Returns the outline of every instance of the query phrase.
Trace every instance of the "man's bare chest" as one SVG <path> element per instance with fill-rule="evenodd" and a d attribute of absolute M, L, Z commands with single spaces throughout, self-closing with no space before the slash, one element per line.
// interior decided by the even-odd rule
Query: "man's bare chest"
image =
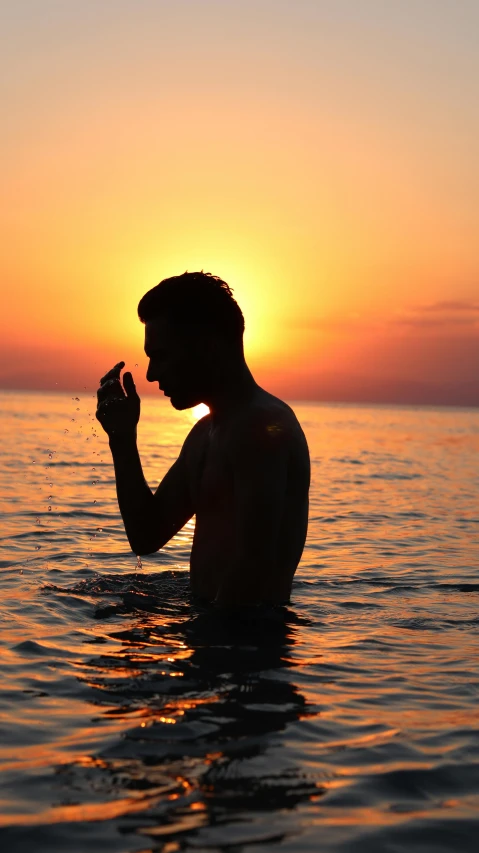
<path fill-rule="evenodd" d="M 206 434 L 203 439 L 193 450 L 188 461 L 188 481 L 193 504 L 197 513 L 205 510 L 219 512 L 229 504 L 232 492 L 232 473 L 227 448 L 221 436 Z"/>

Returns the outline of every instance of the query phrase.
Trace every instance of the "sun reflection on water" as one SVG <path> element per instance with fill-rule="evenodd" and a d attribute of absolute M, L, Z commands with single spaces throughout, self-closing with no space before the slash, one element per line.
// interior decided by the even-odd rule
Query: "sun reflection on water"
<path fill-rule="evenodd" d="M 310 530 L 286 623 L 227 620 L 189 599 L 187 564 L 194 530 L 194 517 L 161 553 L 146 557 L 141 574 L 128 548 L 119 515 L 106 436 L 94 434 L 87 407 L 64 434 L 75 401 L 61 395 L 2 394 L 1 508 L 9 530 L 2 573 L 2 774 L 4 783 L 0 826 L 12 833 L 29 833 L 35 850 L 40 826 L 50 850 L 61 830 L 74 846 L 75 832 L 96 821 L 101 838 L 116 845 L 118 826 L 161 843 L 163 853 L 184 849 L 225 849 L 240 843 L 278 845 L 278 832 L 288 832 L 295 850 L 317 849 L 318 831 L 355 844 L 367 825 L 381 840 L 357 842 L 357 850 L 393 844 L 412 847 L 418 820 L 443 821 L 446 806 L 452 823 L 475 818 L 477 811 L 475 744 L 478 711 L 473 680 L 477 657 L 477 558 L 478 548 L 477 481 L 478 413 L 378 407 L 294 405 L 309 441 L 313 467 Z M 139 443 L 146 479 L 154 488 L 174 461 L 188 428 L 208 411 L 205 405 L 180 413 L 159 398 L 144 399 Z"/>

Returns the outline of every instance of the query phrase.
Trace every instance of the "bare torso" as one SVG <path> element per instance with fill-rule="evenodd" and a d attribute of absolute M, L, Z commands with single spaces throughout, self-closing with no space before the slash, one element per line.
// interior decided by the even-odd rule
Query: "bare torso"
<path fill-rule="evenodd" d="M 209 601 L 215 599 L 228 573 L 232 571 L 247 530 L 248 550 L 241 559 L 250 566 L 257 579 L 260 600 L 279 604 L 289 600 L 293 577 L 301 556 L 307 534 L 310 466 L 306 440 L 294 413 L 285 403 L 259 388 L 254 398 L 238 412 L 216 423 L 209 415 L 197 423 L 188 436 L 183 450 L 189 489 L 196 516 L 196 525 L 191 556 L 191 587 L 194 594 Z M 269 453 L 271 463 L 264 463 Z"/>

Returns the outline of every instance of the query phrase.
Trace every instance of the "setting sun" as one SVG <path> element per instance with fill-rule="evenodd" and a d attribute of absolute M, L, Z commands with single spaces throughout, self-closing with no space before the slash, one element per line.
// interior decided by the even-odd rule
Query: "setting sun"
<path fill-rule="evenodd" d="M 476 31 L 474 15 L 455 3 L 444 16 L 417 11 L 413 28 L 403 4 L 351 3 L 344 17 L 341 3 L 205 3 L 177 3 L 119 4 L 112 21 L 108 5 L 94 4 L 91 18 L 78 3 L 61 4 L 54 24 L 37 3 L 23 16 L 21 2 L 9 5 L 4 29 L 11 33 L 4 46 L 5 111 L 10 128 L 0 141 L 5 171 L 0 222 L 4 239 L 0 273 L 7 295 L 0 320 L 0 387 L 94 391 L 99 377 L 120 359 L 141 366 L 136 377 L 140 395 L 156 393 L 145 377 L 142 330 L 135 311 L 140 297 L 163 278 L 195 270 L 209 271 L 228 282 L 245 316 L 245 354 L 257 383 L 288 400 L 477 402 L 479 366 L 478 231 L 477 187 L 479 172 L 471 140 L 478 138 L 478 53 L 470 35 Z M 449 53 L 451 31 L 457 40 L 457 56 Z"/>
<path fill-rule="evenodd" d="M 194 420 L 198 420 L 210 413 L 209 407 L 205 403 L 200 403 L 191 409 L 191 413 Z"/>

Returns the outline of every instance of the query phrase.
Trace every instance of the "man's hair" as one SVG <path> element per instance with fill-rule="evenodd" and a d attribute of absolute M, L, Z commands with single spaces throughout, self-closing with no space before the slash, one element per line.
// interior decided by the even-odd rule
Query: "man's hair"
<path fill-rule="evenodd" d="M 240 343 L 244 330 L 244 319 L 240 308 L 233 297 L 232 290 L 226 282 L 214 275 L 202 272 L 186 272 L 163 280 L 144 295 L 138 304 L 138 314 L 141 321 L 145 323 L 163 315 L 180 327 L 187 327 L 189 331 L 203 329 L 234 343 Z"/>

